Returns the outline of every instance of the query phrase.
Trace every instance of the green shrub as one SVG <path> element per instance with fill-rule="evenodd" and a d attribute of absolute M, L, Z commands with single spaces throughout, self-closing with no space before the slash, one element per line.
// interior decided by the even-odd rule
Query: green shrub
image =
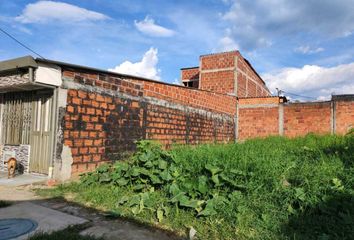
<path fill-rule="evenodd" d="M 142 141 L 138 143 L 138 151 L 131 160 L 101 166 L 94 172 L 83 175 L 81 183 L 74 188 L 83 200 L 92 202 L 96 205 L 104 206 L 124 216 L 128 216 L 146 222 L 158 222 L 176 231 L 193 226 L 197 231 L 201 239 L 339 239 L 353 239 L 354 211 L 353 207 L 354 185 L 354 138 L 352 134 L 344 136 L 318 136 L 310 134 L 305 137 L 290 139 L 279 137 L 270 137 L 266 139 L 253 139 L 241 144 L 211 145 L 203 145 L 196 147 L 179 146 L 169 151 L 163 150 L 159 144 L 151 141 Z M 305 219 L 314 219 L 312 222 Z"/>

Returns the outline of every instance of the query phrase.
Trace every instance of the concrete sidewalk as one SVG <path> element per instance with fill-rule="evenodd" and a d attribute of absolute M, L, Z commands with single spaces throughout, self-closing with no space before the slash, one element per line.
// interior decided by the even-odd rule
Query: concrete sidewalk
<path fill-rule="evenodd" d="M 49 232 L 61 230 L 66 228 L 71 225 L 82 224 L 88 222 L 87 220 L 79 217 L 41 206 L 30 202 L 20 202 L 8 207 L 0 208 L 0 219 L 17 218 L 25 218 L 33 220 L 38 223 L 38 227 L 32 232 L 21 236 L 15 239 L 23 240 L 36 233 L 41 232 Z"/>
<path fill-rule="evenodd" d="M 47 181 L 48 177 L 49 176 L 44 175 L 34 174 L 25 174 L 17 175 L 13 178 L 8 179 L 8 177 L 7 172 L 0 171 L 0 186 L 5 186 L 14 187 L 26 185 L 43 183 Z"/>

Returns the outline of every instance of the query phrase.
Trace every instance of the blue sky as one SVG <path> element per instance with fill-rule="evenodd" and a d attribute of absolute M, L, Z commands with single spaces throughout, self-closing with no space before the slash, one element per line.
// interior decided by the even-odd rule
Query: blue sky
<path fill-rule="evenodd" d="M 252 1 L 244 0 L 174 1 L 152 0 L 148 1 L 108 0 L 80 0 L 44 1 L 14 0 L 10 1 L 0 0 L 0 26 L 46 58 L 144 76 L 168 82 L 173 82 L 180 77 L 179 68 L 198 65 L 199 55 L 214 52 L 238 49 L 252 64 L 264 79 L 273 92 L 276 87 L 285 91 L 318 99 L 327 99 L 331 94 L 354 93 L 354 0 L 309 0 L 305 1 L 285 0 L 258 0 Z M 0 32 L 0 60 L 31 54 Z"/>

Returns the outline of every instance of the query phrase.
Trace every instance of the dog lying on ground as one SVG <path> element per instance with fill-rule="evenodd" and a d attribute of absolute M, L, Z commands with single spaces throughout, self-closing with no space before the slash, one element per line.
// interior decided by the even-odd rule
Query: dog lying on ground
<path fill-rule="evenodd" d="M 8 177 L 9 178 L 13 178 L 15 176 L 15 172 L 17 164 L 17 160 L 16 159 L 12 157 L 13 158 L 11 158 L 7 161 Z"/>

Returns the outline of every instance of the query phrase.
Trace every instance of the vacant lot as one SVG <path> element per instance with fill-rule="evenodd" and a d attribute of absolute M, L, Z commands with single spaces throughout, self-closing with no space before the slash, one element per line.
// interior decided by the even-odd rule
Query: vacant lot
<path fill-rule="evenodd" d="M 119 216 L 130 218 L 145 223 L 173 230 L 183 235 L 193 227 L 197 231 L 196 238 L 202 239 L 354 239 L 354 134 L 342 137 L 336 136 L 319 136 L 309 135 L 303 138 L 289 139 L 278 137 L 250 140 L 240 144 L 216 145 L 204 145 L 196 147 L 176 147 L 166 152 L 155 143 L 144 141 L 139 143 L 136 155 L 130 160 L 100 167 L 96 172 L 83 176 L 81 182 L 60 186 L 48 193 L 59 196 L 69 194 L 74 197 L 74 201 L 109 211 Z"/>

